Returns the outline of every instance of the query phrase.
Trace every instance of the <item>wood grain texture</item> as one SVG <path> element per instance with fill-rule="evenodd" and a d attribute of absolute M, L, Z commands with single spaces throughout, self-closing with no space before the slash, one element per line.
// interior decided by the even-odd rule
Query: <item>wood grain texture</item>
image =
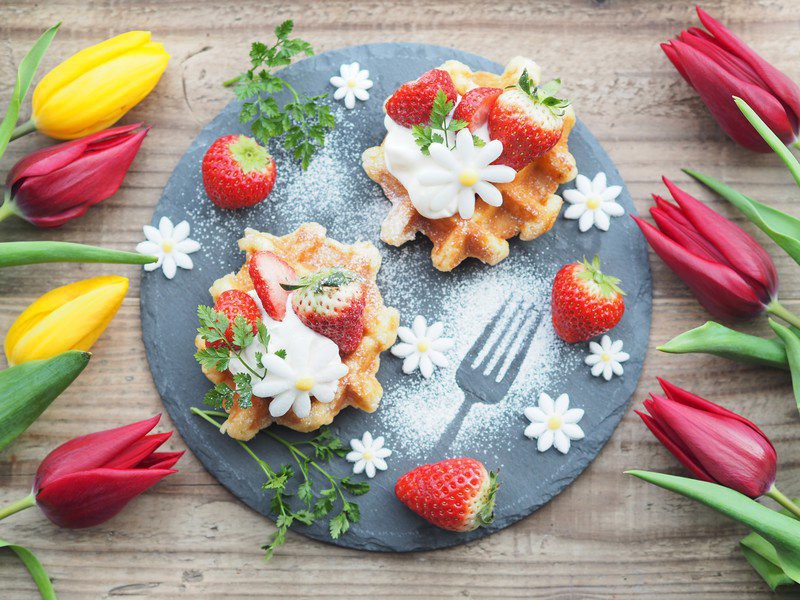
<path fill-rule="evenodd" d="M 662 192 L 661 173 L 699 192 L 678 169 L 689 165 L 798 216 L 798 191 L 776 158 L 749 154 L 730 143 L 714 125 L 703 106 L 662 55 L 657 44 L 695 21 L 689 1 L 637 0 L 505 1 L 239 1 L 234 3 L 174 1 L 52 1 L 1 4 L 0 98 L 7 101 L 16 64 L 41 31 L 58 20 L 65 22 L 44 62 L 44 70 L 82 47 L 132 28 L 150 29 L 172 54 L 170 66 L 154 93 L 124 119 L 145 120 L 154 126 L 119 193 L 83 218 L 53 232 L 39 232 L 17 220 L 0 224 L 1 240 L 58 239 L 133 249 L 168 177 L 192 139 L 231 97 L 219 83 L 244 67 L 250 41 L 270 37 L 273 26 L 285 18 L 297 19 L 297 32 L 321 51 L 357 43 L 411 41 L 455 46 L 502 62 L 518 53 L 536 58 L 550 75 L 560 75 L 576 109 L 615 160 L 641 212 L 648 208 L 650 192 Z M 0 523 L 0 536 L 34 549 L 52 576 L 60 598 L 372 597 L 611 598 L 768 598 L 770 593 L 740 555 L 737 544 L 745 529 L 689 501 L 622 475 L 627 467 L 683 472 L 630 412 L 598 459 L 569 489 L 535 515 L 498 534 L 466 546 L 426 554 L 388 555 L 361 553 L 314 542 L 292 533 L 275 559 L 265 565 L 257 548 L 274 529 L 271 523 L 240 504 L 205 472 L 191 453 L 180 462 L 181 471 L 132 503 L 122 515 L 95 529 L 75 532 L 57 529 L 32 510 Z M 147 367 L 138 318 L 139 269 L 134 267 L 46 265 L 0 271 L 0 335 L 28 303 L 51 287 L 96 274 L 115 273 L 131 277 L 132 287 L 119 314 L 97 345 L 90 367 L 12 447 L 0 455 L 0 504 L 25 496 L 39 460 L 56 445 L 73 436 L 143 418 L 162 409 Z M 639 405 L 659 374 L 757 420 L 774 441 L 781 457 L 780 480 L 785 491 L 800 495 L 800 430 L 787 375 L 781 372 L 744 367 L 710 357 L 678 357 L 657 353 L 656 345 L 708 319 L 684 287 L 658 260 L 652 260 L 655 288 L 651 346 L 634 405 Z M 709 0 L 703 5 L 794 78 L 799 78 L 800 6 L 795 0 Z M 0 598 L 37 598 L 33 585 L 15 559 L 0 553 Z M 774 255 L 782 278 L 782 300 L 800 310 L 800 281 L 796 265 L 758 233 Z M 12 144 L 2 166 L 3 175 L 15 160 L 47 141 L 30 135 Z M 740 223 L 741 216 L 703 192 L 699 195 Z M 747 331 L 766 333 L 765 321 L 744 326 Z M 170 449 L 185 448 L 177 436 L 168 443 Z"/>

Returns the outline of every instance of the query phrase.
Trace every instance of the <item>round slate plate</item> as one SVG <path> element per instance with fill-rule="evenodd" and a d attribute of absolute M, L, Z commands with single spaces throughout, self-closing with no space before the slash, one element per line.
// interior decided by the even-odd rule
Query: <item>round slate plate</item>
<path fill-rule="evenodd" d="M 267 516 L 269 495 L 261 489 L 264 475 L 236 443 L 188 411 L 199 405 L 210 386 L 193 358 L 197 305 L 212 303 L 207 289 L 217 277 L 239 268 L 245 259 L 235 243 L 247 226 L 281 235 L 310 220 L 326 225 L 329 236 L 346 243 L 369 239 L 378 247 L 384 259 L 378 282 L 387 305 L 399 308 L 403 326 L 419 314 L 444 322 L 446 334 L 456 339 L 449 368 L 437 370 L 431 380 L 401 373 L 401 361 L 385 352 L 378 377 L 385 389 L 381 405 L 374 415 L 348 408 L 336 418 L 331 430 L 346 442 L 368 431 L 384 437 L 393 454 L 388 460 L 389 468 L 371 480 L 372 491 L 358 500 L 363 520 L 333 544 L 374 551 L 412 551 L 448 547 L 491 534 L 534 512 L 573 481 L 597 455 L 620 421 L 640 375 L 650 329 L 651 283 L 645 244 L 630 217 L 614 218 L 609 232 L 579 233 L 576 221 L 559 220 L 552 231 L 534 242 L 512 241 L 509 258 L 493 268 L 469 260 L 450 273 L 439 273 L 431 266 L 429 241 L 423 238 L 396 249 L 379 240 L 380 223 L 390 208 L 380 189 L 362 171 L 359 157 L 365 148 L 379 144 L 384 136 L 382 102 L 397 86 L 452 58 L 478 69 L 501 72 L 501 66 L 478 56 L 443 47 L 392 43 L 360 46 L 333 51 L 295 63 L 281 73 L 302 93 L 317 94 L 334 91 L 327 81 L 345 62 L 358 61 L 375 82 L 370 99 L 349 112 L 329 97 L 338 125 L 307 171 L 303 173 L 277 143 L 270 146 L 279 166 L 278 181 L 270 198 L 259 206 L 234 212 L 217 210 L 205 197 L 199 169 L 204 152 L 218 136 L 248 131 L 238 122 L 239 104 L 232 101 L 197 137 L 172 174 L 153 217 L 153 225 L 164 215 L 176 223 L 186 218 L 203 249 L 193 255 L 194 271 L 180 271 L 171 282 L 159 271 L 143 274 L 141 305 L 144 342 L 156 386 L 169 413 L 188 446 L 219 481 L 253 509 Z M 548 313 L 551 280 L 563 264 L 599 253 L 606 272 L 621 277 L 627 294 L 625 316 L 612 333 L 631 355 L 623 377 L 608 382 L 591 376 L 584 362 L 587 344 L 568 346 L 555 337 Z M 471 456 L 502 472 L 494 524 L 467 534 L 449 533 L 427 524 L 394 499 L 393 486 L 399 475 L 418 465 L 454 456 Z M 515 292 L 531 304 L 530 312 L 543 317 L 510 389 L 483 379 L 475 386 L 484 402 L 465 402 L 458 367 L 495 312 L 512 299 Z M 542 391 L 553 397 L 567 392 L 572 406 L 586 409 L 580 424 L 586 434 L 565 456 L 553 449 L 539 454 L 535 442 L 524 437 L 524 407 L 534 404 Z M 580 173 L 592 177 L 601 170 L 607 174 L 609 184 L 623 184 L 617 170 L 592 134 L 579 121 L 569 140 Z M 280 445 L 260 434 L 250 446 L 275 467 L 291 460 Z M 331 543 L 324 521 L 295 531 Z M 338 475 L 348 474 L 351 464 L 336 458 L 329 468 Z M 625 188 L 619 199 L 629 214 L 635 211 Z M 299 438 L 294 432 L 279 429 L 289 439 Z"/>

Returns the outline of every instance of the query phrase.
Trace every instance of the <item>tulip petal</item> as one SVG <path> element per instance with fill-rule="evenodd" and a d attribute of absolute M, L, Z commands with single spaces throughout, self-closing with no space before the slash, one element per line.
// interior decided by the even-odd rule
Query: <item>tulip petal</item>
<path fill-rule="evenodd" d="M 143 460 L 150 455 L 167 440 L 171 437 L 172 432 L 165 432 L 163 433 L 148 435 L 135 441 L 128 447 L 103 465 L 104 468 L 121 469 L 127 469 L 139 464 Z"/>
<path fill-rule="evenodd" d="M 650 209 L 650 213 L 659 229 L 668 237 L 691 253 L 711 261 L 730 266 L 724 256 L 710 243 L 690 224 L 685 225 L 681 222 L 672 218 L 671 214 L 659 205 Z M 681 220 L 686 219 L 678 209 L 674 209 L 681 215 Z M 671 206 L 671 204 L 664 202 L 664 205 Z"/>
<path fill-rule="evenodd" d="M 135 467 L 137 469 L 171 469 L 185 453 L 185 451 L 178 451 L 176 452 L 154 452 L 140 461 Z"/>

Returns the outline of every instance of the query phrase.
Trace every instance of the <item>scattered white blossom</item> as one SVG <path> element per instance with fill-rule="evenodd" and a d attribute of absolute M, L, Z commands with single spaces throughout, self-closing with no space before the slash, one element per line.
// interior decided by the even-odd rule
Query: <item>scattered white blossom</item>
<path fill-rule="evenodd" d="M 627 361 L 631 356 L 627 353 L 622 351 L 623 345 L 623 341 L 619 340 L 612 342 L 608 335 L 604 335 L 599 343 L 593 341 L 589 343 L 590 355 L 586 357 L 585 363 L 591 367 L 591 374 L 596 377 L 601 376 L 607 381 L 611 379 L 613 375 L 623 376 L 623 368 L 621 363 Z"/>
<path fill-rule="evenodd" d="M 404 359 L 402 370 L 407 374 L 411 373 L 418 368 L 425 378 L 429 378 L 432 374 L 435 367 L 447 367 L 450 363 L 444 353 L 454 345 L 453 339 L 442 337 L 444 326 L 440 321 L 427 326 L 426 319 L 418 315 L 413 321 L 411 328 L 401 327 L 397 331 L 401 342 L 392 347 L 391 354 Z"/>
<path fill-rule="evenodd" d="M 200 250 L 200 244 L 189 238 L 190 226 L 185 220 L 174 226 L 170 219 L 165 216 L 160 219 L 158 228 L 146 224 L 143 229 L 146 240 L 137 245 L 136 250 L 141 253 L 154 255 L 158 257 L 158 262 L 145 264 L 143 269 L 150 271 L 160 268 L 168 279 L 173 279 L 178 267 L 189 270 L 193 268 L 193 260 L 187 255 Z"/>
<path fill-rule="evenodd" d="M 564 190 L 563 197 L 570 204 L 563 214 L 566 219 L 578 220 L 579 230 L 584 233 L 594 226 L 603 231 L 607 231 L 610 226 L 610 217 L 618 217 L 624 214 L 624 209 L 616 200 L 622 190 L 622 186 L 616 185 L 608 186 L 605 172 L 598 172 L 591 182 L 586 176 L 579 174 L 576 179 L 576 189 Z"/>
<path fill-rule="evenodd" d="M 537 450 L 543 453 L 554 446 L 560 452 L 565 454 L 570 450 L 571 440 L 579 440 L 584 437 L 584 433 L 578 423 L 584 415 L 584 410 L 576 408 L 569 409 L 569 398 L 567 394 L 562 394 L 554 401 L 547 393 L 541 393 L 539 397 L 538 406 L 524 408 L 524 414 L 531 422 L 524 431 L 525 436 L 532 439 L 537 439 Z"/>
<path fill-rule="evenodd" d="M 357 99 L 361 101 L 365 101 L 369 99 L 369 93 L 366 91 L 373 86 L 373 82 L 369 78 L 369 71 L 365 69 L 361 69 L 358 62 L 340 65 L 340 76 L 335 76 L 330 78 L 330 84 L 337 88 L 333 96 L 335 100 L 340 100 L 344 99 L 344 103 L 347 109 L 354 109 Z"/>
<path fill-rule="evenodd" d="M 370 432 L 365 432 L 361 439 L 352 439 L 350 443 L 352 450 L 346 456 L 346 460 L 353 463 L 353 473 L 358 474 L 365 472 L 368 478 L 373 478 L 376 474 L 376 470 L 386 471 L 387 467 L 385 459 L 391 455 L 392 451 L 384 447 L 384 438 L 381 436 L 373 438 Z"/>

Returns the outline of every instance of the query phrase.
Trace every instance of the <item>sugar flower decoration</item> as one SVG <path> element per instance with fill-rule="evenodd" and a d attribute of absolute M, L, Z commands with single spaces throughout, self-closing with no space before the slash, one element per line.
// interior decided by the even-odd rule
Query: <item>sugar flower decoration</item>
<path fill-rule="evenodd" d="M 608 186 L 605 172 L 598 172 L 591 182 L 586 176 L 579 174 L 576 179 L 576 189 L 566 190 L 563 194 L 564 199 L 571 205 L 563 212 L 566 219 L 578 220 L 579 230 L 584 233 L 594 226 L 603 231 L 607 231 L 610 226 L 610 217 L 618 217 L 624 214 L 624 209 L 616 200 L 622 190 L 621 186 L 616 185 Z"/>
<path fill-rule="evenodd" d="M 369 71 L 365 69 L 361 69 L 358 62 L 340 65 L 340 76 L 335 76 L 330 78 L 330 84 L 337 88 L 333 96 L 335 100 L 340 100 L 344 99 L 344 103 L 347 109 L 354 109 L 357 99 L 361 101 L 365 101 L 369 99 L 369 93 L 366 91 L 373 86 L 373 82 L 369 78 Z"/>
<path fill-rule="evenodd" d="M 560 453 L 565 454 L 570 450 L 571 440 L 579 440 L 584 437 L 584 433 L 578 423 L 584 415 L 584 410 L 576 408 L 569 409 L 569 398 L 567 394 L 562 394 L 554 401 L 545 393 L 541 393 L 539 397 L 538 406 L 524 408 L 524 416 L 532 422 L 524 431 L 525 436 L 532 439 L 537 439 L 537 450 L 543 453 L 554 446 Z"/>
<path fill-rule="evenodd" d="M 352 449 L 346 456 L 346 460 L 353 463 L 353 473 L 358 474 L 365 472 L 368 478 L 373 478 L 376 474 L 376 470 L 386 471 L 387 467 L 385 459 L 391 455 L 392 451 L 384 447 L 384 438 L 381 436 L 373 439 L 371 432 L 365 432 L 361 440 L 357 439 L 353 439 L 349 442 Z"/>
<path fill-rule="evenodd" d="M 591 367 L 591 374 L 596 377 L 601 376 L 607 381 L 611 379 L 613 375 L 619 376 L 623 375 L 623 368 L 621 363 L 627 361 L 631 356 L 627 353 L 622 351 L 623 344 L 622 340 L 612 341 L 608 335 L 604 335 L 599 343 L 593 341 L 589 343 L 590 355 L 586 357 L 585 363 Z"/>
<path fill-rule="evenodd" d="M 418 368 L 425 378 L 431 377 L 435 367 L 447 367 L 450 363 L 444 353 L 453 347 L 453 339 L 442 337 L 444 326 L 440 321 L 428 326 L 425 317 L 417 316 L 413 321 L 411 328 L 401 327 L 397 331 L 401 342 L 392 347 L 391 354 L 404 359 L 402 369 L 404 373 L 409 374 Z"/>
<path fill-rule="evenodd" d="M 185 220 L 174 226 L 170 219 L 165 216 L 160 219 L 158 228 L 148 225 L 143 226 L 144 235 L 147 239 L 137 245 L 136 250 L 141 253 L 158 256 L 157 262 L 143 265 L 146 271 L 151 271 L 160 268 L 168 279 L 173 279 L 178 267 L 189 270 L 193 269 L 193 261 L 188 255 L 199 250 L 201 246 L 198 242 L 189 238 L 190 226 Z"/>
<path fill-rule="evenodd" d="M 512 182 L 517 172 L 509 166 L 491 164 L 502 154 L 503 146 L 499 140 L 492 140 L 482 147 L 476 147 L 471 132 L 466 127 L 457 133 L 453 150 L 441 143 L 432 143 L 429 148 L 430 156 L 437 166 L 421 171 L 418 178 L 420 183 L 425 186 L 442 186 L 431 202 L 431 211 L 440 211 L 456 200 L 459 214 L 464 219 L 469 219 L 473 216 L 475 208 L 475 194 L 479 195 L 483 201 L 492 206 L 500 206 L 503 201 L 502 193 L 492 184 Z"/>

